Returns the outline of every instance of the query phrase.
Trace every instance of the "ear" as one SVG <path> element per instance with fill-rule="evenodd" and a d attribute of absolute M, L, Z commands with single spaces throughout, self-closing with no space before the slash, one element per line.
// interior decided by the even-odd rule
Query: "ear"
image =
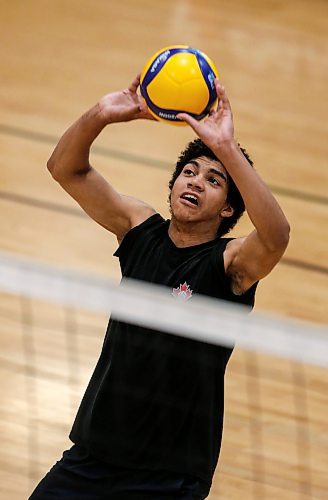
<path fill-rule="evenodd" d="M 224 206 L 220 212 L 220 216 L 223 218 L 230 217 L 233 215 L 234 211 L 234 210 L 230 205 L 226 205 L 225 208 Z"/>

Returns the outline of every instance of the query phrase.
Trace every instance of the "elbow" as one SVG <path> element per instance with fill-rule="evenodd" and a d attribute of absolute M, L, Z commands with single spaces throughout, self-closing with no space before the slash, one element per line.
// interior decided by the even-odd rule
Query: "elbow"
<path fill-rule="evenodd" d="M 54 179 L 57 180 L 56 175 L 57 177 L 56 166 L 55 162 L 52 157 L 50 157 L 46 165 L 48 170 Z"/>
<path fill-rule="evenodd" d="M 60 184 L 64 183 L 67 179 L 67 173 L 63 167 L 52 157 L 50 157 L 46 164 L 47 168 L 51 175 L 53 179 L 59 183 Z"/>
<path fill-rule="evenodd" d="M 72 167 L 67 165 L 67 162 L 63 162 L 58 159 L 57 160 L 51 156 L 47 162 L 46 166 L 55 181 L 62 185 L 63 185 L 69 182 L 74 178 L 81 177 L 89 173 L 92 168 L 88 165 L 82 168 L 78 168 L 77 166 Z"/>
<path fill-rule="evenodd" d="M 277 227 L 275 229 L 271 228 L 270 235 L 268 233 L 262 240 L 263 245 L 267 248 L 267 251 L 271 254 L 276 254 L 283 255 L 288 245 L 290 237 L 290 227 L 286 219 L 285 222 L 281 224 Z"/>
<path fill-rule="evenodd" d="M 284 249 L 286 249 L 288 245 L 290 238 L 290 226 L 287 220 L 285 220 L 285 222 L 284 226 L 281 230 L 281 235 L 282 245 Z"/>
<path fill-rule="evenodd" d="M 277 252 L 283 254 L 287 247 L 289 243 L 290 237 L 290 226 L 287 220 L 285 220 L 285 221 L 279 228 L 276 232 L 274 242 L 272 246 L 272 251 Z"/>

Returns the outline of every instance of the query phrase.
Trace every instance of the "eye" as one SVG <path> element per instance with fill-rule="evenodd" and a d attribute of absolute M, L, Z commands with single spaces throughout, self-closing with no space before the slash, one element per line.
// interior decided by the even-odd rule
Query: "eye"
<path fill-rule="evenodd" d="M 213 177 L 211 177 L 208 179 L 210 183 L 218 186 L 220 185 L 219 180 L 218 182 L 217 178 Z"/>
<path fill-rule="evenodd" d="M 184 174 L 192 176 L 190 175 L 194 175 L 194 174 L 193 170 L 189 169 L 190 168 L 185 168 L 183 172 L 184 172 Z"/>

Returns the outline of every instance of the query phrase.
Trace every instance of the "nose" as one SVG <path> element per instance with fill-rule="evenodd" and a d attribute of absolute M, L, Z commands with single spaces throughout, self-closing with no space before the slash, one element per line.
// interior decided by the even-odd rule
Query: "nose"
<path fill-rule="evenodd" d="M 189 178 L 188 181 L 188 185 L 187 183 L 188 188 L 197 190 L 198 191 L 203 191 L 204 189 L 204 180 L 201 175 L 196 175 L 194 176 Z"/>

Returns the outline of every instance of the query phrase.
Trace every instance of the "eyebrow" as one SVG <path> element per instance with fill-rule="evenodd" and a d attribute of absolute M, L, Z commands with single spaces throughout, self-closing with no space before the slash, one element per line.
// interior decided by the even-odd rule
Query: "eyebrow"
<path fill-rule="evenodd" d="M 218 170 L 211 167 L 208 172 L 211 173 L 215 174 L 219 176 L 227 183 L 227 176 L 222 172 Z M 187 163 L 195 165 L 198 169 L 199 168 L 199 164 L 197 160 L 191 160 Z"/>

